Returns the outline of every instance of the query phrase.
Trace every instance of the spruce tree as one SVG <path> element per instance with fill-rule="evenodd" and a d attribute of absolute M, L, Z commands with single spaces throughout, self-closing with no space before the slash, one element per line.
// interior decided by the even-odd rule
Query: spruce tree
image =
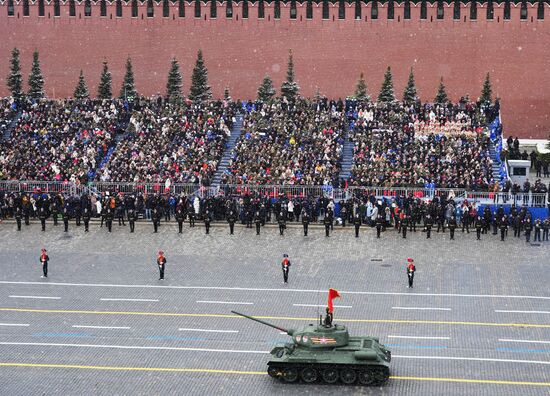
<path fill-rule="evenodd" d="M 225 87 L 224 92 L 224 100 L 228 102 L 230 102 L 232 98 L 231 99 L 230 91 L 229 87 Z"/>
<path fill-rule="evenodd" d="M 395 101 L 395 96 L 394 91 L 393 80 L 391 71 L 391 67 L 390 69 L 389 65 L 385 73 L 384 78 L 378 98 L 378 101 L 383 102 L 391 102 Z"/>
<path fill-rule="evenodd" d="M 7 78 L 7 85 L 10 91 L 12 96 L 17 103 L 23 97 L 22 87 L 23 80 L 22 76 L 19 56 L 20 54 L 19 50 L 15 47 L 12 51 L 12 57 L 10 63 L 10 72 Z"/>
<path fill-rule="evenodd" d="M 415 102 L 417 99 L 417 90 L 415 84 L 414 76 L 412 66 L 411 68 L 406 88 L 405 89 L 403 95 L 403 103 L 407 104 L 411 104 Z"/>
<path fill-rule="evenodd" d="M 123 84 L 122 84 L 119 96 L 120 98 L 125 99 L 132 100 L 138 96 L 135 86 L 134 76 L 132 64 L 131 60 L 128 56 L 126 63 L 126 72 L 124 78 Z"/>
<path fill-rule="evenodd" d="M 39 54 L 37 51 L 33 51 L 33 61 L 31 71 L 28 82 L 29 88 L 28 96 L 32 99 L 40 99 L 45 96 L 44 87 L 44 79 L 41 72 L 39 60 Z"/>
<path fill-rule="evenodd" d="M 77 99 L 84 99 L 89 98 L 89 93 L 87 85 L 82 70 L 80 70 L 80 73 L 78 82 L 74 92 L 74 98 Z"/>
<path fill-rule="evenodd" d="M 98 99 L 112 99 L 112 77 L 110 72 L 108 68 L 108 64 L 106 60 L 103 61 L 103 67 L 98 88 Z"/>
<path fill-rule="evenodd" d="M 265 103 L 269 101 L 275 96 L 276 92 L 275 87 L 274 89 L 273 83 L 269 75 L 266 75 L 258 89 L 257 94 L 258 100 Z"/>
<path fill-rule="evenodd" d="M 166 95 L 167 99 L 170 103 L 179 103 L 183 99 L 182 90 L 182 76 L 180 72 L 179 65 L 178 61 L 174 57 L 171 62 L 171 68 L 168 75 L 167 87 L 167 91 Z"/>
<path fill-rule="evenodd" d="M 295 80 L 295 76 L 293 58 L 291 49 L 289 52 L 289 56 L 287 68 L 287 73 L 286 80 L 282 84 L 281 89 L 281 93 L 282 97 L 286 98 L 289 102 L 293 102 L 296 98 L 299 92 L 299 87 Z"/>
<path fill-rule="evenodd" d="M 354 98 L 359 101 L 366 101 L 370 99 L 370 98 L 367 91 L 367 86 L 364 78 L 364 74 L 362 73 L 361 73 L 355 89 Z"/>
<path fill-rule="evenodd" d="M 434 99 L 434 103 L 445 104 L 448 102 L 448 98 L 446 93 L 445 86 L 443 83 L 443 77 L 441 77 L 440 82 L 438 89 L 437 95 Z"/>
<path fill-rule="evenodd" d="M 492 102 L 492 88 L 490 80 L 490 76 L 487 72 L 486 77 L 482 88 L 481 97 L 480 99 L 482 103 L 487 104 L 493 103 Z"/>
<path fill-rule="evenodd" d="M 212 94 L 210 86 L 208 84 L 208 71 L 204 63 L 202 52 L 199 49 L 195 66 L 193 70 L 189 98 L 194 102 L 202 102 L 210 100 L 212 98 Z"/>

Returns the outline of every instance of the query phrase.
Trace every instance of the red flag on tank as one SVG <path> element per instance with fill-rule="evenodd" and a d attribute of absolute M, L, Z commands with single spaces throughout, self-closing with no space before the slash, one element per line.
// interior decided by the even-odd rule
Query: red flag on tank
<path fill-rule="evenodd" d="M 328 304 L 329 312 L 332 313 L 333 311 L 333 299 L 341 297 L 338 291 L 335 289 L 330 288 L 328 292 Z"/>

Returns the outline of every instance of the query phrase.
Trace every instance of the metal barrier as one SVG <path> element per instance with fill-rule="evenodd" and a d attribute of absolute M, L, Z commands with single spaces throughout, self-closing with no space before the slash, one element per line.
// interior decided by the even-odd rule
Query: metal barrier
<path fill-rule="evenodd" d="M 172 184 L 168 186 L 162 183 L 134 183 L 94 182 L 84 185 L 69 182 L 25 181 L 0 181 L 0 191 L 11 192 L 23 192 L 32 193 L 36 192 L 57 193 L 79 196 L 85 193 L 99 195 L 106 192 L 115 193 L 142 193 L 147 195 L 167 193 L 177 195 L 194 196 L 205 198 L 216 196 L 239 197 L 247 194 L 273 198 L 285 197 L 292 198 L 322 197 L 335 200 L 336 202 L 357 197 L 375 196 L 377 198 L 395 199 L 411 196 L 424 200 L 430 200 L 436 197 L 448 198 L 452 197 L 459 202 L 465 199 L 483 204 L 513 204 L 534 207 L 546 207 L 548 200 L 548 193 L 519 193 L 515 194 L 503 192 L 469 191 L 463 189 L 408 187 L 360 187 L 334 188 L 330 186 L 272 185 L 239 185 L 201 186 L 197 184 Z"/>

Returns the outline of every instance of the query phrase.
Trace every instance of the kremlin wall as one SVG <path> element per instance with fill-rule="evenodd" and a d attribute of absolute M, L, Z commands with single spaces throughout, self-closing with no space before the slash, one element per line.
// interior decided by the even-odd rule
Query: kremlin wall
<path fill-rule="evenodd" d="M 202 48 L 214 95 L 219 98 L 228 86 L 234 99 L 253 99 L 264 75 L 269 74 L 278 88 L 285 77 L 289 48 L 293 52 L 297 79 L 303 96 L 313 96 L 317 90 L 331 98 L 345 97 L 352 94 L 360 73 L 364 72 L 370 94 L 375 97 L 378 93 L 386 67 L 391 65 L 397 97 L 401 97 L 411 66 L 414 70 L 419 96 L 424 102 L 433 100 L 441 76 L 453 102 L 467 94 L 474 99 L 479 96 L 485 74 L 490 72 L 494 96 L 501 97 L 504 134 L 528 138 L 547 138 L 550 131 L 550 6 L 545 3 L 510 3 L 510 19 L 505 19 L 505 3 L 493 3 L 494 15 L 493 20 L 487 20 L 487 3 L 477 3 L 477 20 L 471 20 L 471 3 L 377 2 L 359 3 L 331 3 L 323 10 L 323 3 L 312 3 L 308 13 L 308 2 L 231 2 L 230 13 L 225 2 L 216 4 L 215 14 L 210 2 L 100 2 L 29 2 L 7 0 L 0 3 L 0 96 L 8 95 L 5 79 L 9 71 L 10 52 L 14 46 L 20 49 L 25 82 L 29 73 L 33 51 L 38 49 L 48 98 L 71 97 L 81 68 L 92 93 L 96 92 L 103 60 L 107 60 L 113 76 L 113 92 L 117 94 L 125 71 L 126 57 L 132 57 L 138 92 L 148 96 L 164 92 L 171 58 L 179 59 L 186 93 L 198 50 Z M 262 5 L 264 9 L 263 19 L 257 17 Z M 410 19 L 405 18 L 406 6 L 410 8 Z M 542 6 L 545 19 L 539 19 Z"/>

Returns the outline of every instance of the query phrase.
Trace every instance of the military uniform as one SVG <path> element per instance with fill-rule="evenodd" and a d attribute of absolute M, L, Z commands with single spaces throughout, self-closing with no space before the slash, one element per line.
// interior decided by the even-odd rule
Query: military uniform
<path fill-rule="evenodd" d="M 167 261 L 162 251 L 160 251 L 158 256 L 157 259 L 157 263 L 159 270 L 159 276 L 160 274 L 159 280 L 164 280 L 165 266 Z"/>
<path fill-rule="evenodd" d="M 477 217 L 477 218 L 474 225 L 475 225 L 477 237 L 477 240 L 480 240 L 481 233 L 483 228 L 483 222 L 481 218 L 482 217 Z"/>
<path fill-rule="evenodd" d="M 537 219 L 534 224 L 534 241 L 537 242 L 541 242 L 541 235 L 542 227 L 542 223 L 540 219 Z"/>
<path fill-rule="evenodd" d="M 406 238 L 407 230 L 407 225 L 408 219 L 406 215 L 404 215 L 401 217 L 400 224 L 402 234 L 402 238 Z"/>
<path fill-rule="evenodd" d="M 15 213 L 15 217 L 17 225 L 17 230 L 20 231 L 21 231 L 22 219 L 22 213 L 20 208 L 18 207 L 17 206 Z"/>
<path fill-rule="evenodd" d="M 425 227 L 427 235 L 427 239 L 430 239 L 431 237 L 431 230 L 433 225 L 433 221 L 430 215 L 428 214 L 425 219 Z"/>
<path fill-rule="evenodd" d="M 91 217 L 88 208 L 85 208 L 82 217 L 84 223 L 85 231 L 86 232 L 90 231 L 89 230 L 89 222 Z"/>
<path fill-rule="evenodd" d="M 533 227 L 531 222 L 531 218 L 525 218 L 523 222 L 524 226 L 526 241 L 528 244 L 530 241 L 532 229 Z"/>
<path fill-rule="evenodd" d="M 544 241 L 548 241 L 549 239 L 550 221 L 550 219 L 548 218 L 544 220 L 543 225 L 543 235 L 542 240 Z"/>
<path fill-rule="evenodd" d="M 42 206 L 39 210 L 39 212 L 38 216 L 40 220 L 41 224 L 41 230 L 44 232 L 46 228 L 46 219 L 47 215 L 46 211 Z"/>
<path fill-rule="evenodd" d="M 382 228 L 384 221 L 384 220 L 381 215 L 379 215 L 376 220 L 376 228 L 377 238 L 380 238 Z"/>
<path fill-rule="evenodd" d="M 408 288 L 413 288 L 414 277 L 416 269 L 414 264 L 414 260 L 410 258 L 408 260 L 408 264 L 406 269 L 408 280 Z"/>
<path fill-rule="evenodd" d="M 112 224 L 114 219 L 114 215 L 113 210 L 114 209 L 108 208 L 106 212 L 105 217 L 106 225 L 108 229 L 108 232 L 112 232 Z"/>
<path fill-rule="evenodd" d="M 456 218 L 455 216 L 451 216 L 448 225 L 450 233 L 450 239 L 453 240 L 454 240 L 455 230 L 457 226 Z"/>
<path fill-rule="evenodd" d="M 355 230 L 355 237 L 357 238 L 359 237 L 359 233 L 362 221 L 361 217 L 358 212 L 353 219 L 353 222 Z"/>
<path fill-rule="evenodd" d="M 39 260 L 42 265 L 43 272 L 43 276 L 41 277 L 47 277 L 48 269 L 49 255 L 48 257 L 46 249 L 42 249 L 41 256 L 40 254 Z"/>
<path fill-rule="evenodd" d="M 287 284 L 288 282 L 289 269 L 291 265 L 289 258 L 288 260 L 288 255 L 284 254 L 286 255 L 283 256 L 284 258 L 281 264 L 282 267 L 284 284 Z"/>
<path fill-rule="evenodd" d="M 210 226 L 212 218 L 212 217 L 210 213 L 207 209 L 204 215 L 205 233 L 207 235 L 209 234 Z"/>
<path fill-rule="evenodd" d="M 260 235 L 260 231 L 262 223 L 262 219 L 258 210 L 255 214 L 254 219 L 254 221 L 256 229 L 256 235 Z"/>
<path fill-rule="evenodd" d="M 278 217 L 278 222 L 280 234 L 281 236 L 284 235 L 284 231 L 286 227 L 286 222 L 284 213 L 280 212 L 279 216 Z"/>
<path fill-rule="evenodd" d="M 67 208 L 64 208 L 63 211 L 62 215 L 63 219 L 64 227 L 64 232 L 68 232 L 69 222 L 69 217 L 70 219 L 69 213 Z"/>
<path fill-rule="evenodd" d="M 328 213 L 326 213 L 323 220 L 323 223 L 325 227 L 325 233 L 326 237 L 329 237 L 332 223 L 331 219 Z"/>
<path fill-rule="evenodd" d="M 135 227 L 135 222 L 137 221 L 138 217 L 137 211 L 133 209 L 130 209 L 128 212 L 128 220 L 130 228 L 130 233 L 134 233 Z"/>
<path fill-rule="evenodd" d="M 185 216 L 183 211 L 182 208 L 178 207 L 177 211 L 176 209 L 175 217 L 178 224 L 178 231 L 181 235 L 183 226 L 184 218 Z"/>
<path fill-rule="evenodd" d="M 152 220 L 154 228 L 154 233 L 157 233 L 158 231 L 158 227 L 161 219 L 161 215 L 159 211 L 155 208 L 153 211 L 152 216 Z"/>
<path fill-rule="evenodd" d="M 507 231 L 508 226 L 507 221 L 507 219 L 504 215 L 500 220 L 499 224 L 501 239 L 502 242 L 503 240 L 504 242 Z"/>
<path fill-rule="evenodd" d="M 310 216 L 309 215 L 305 210 L 302 215 L 302 221 L 304 236 L 308 236 L 308 229 L 310 220 Z"/>
<path fill-rule="evenodd" d="M 230 235 L 233 235 L 234 231 L 234 227 L 235 223 L 237 220 L 237 218 L 233 211 L 230 211 L 230 212 L 227 218 L 227 222 L 229 223 L 230 231 Z"/>

